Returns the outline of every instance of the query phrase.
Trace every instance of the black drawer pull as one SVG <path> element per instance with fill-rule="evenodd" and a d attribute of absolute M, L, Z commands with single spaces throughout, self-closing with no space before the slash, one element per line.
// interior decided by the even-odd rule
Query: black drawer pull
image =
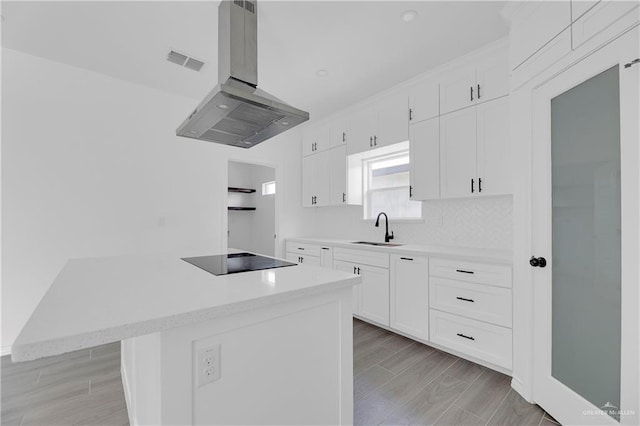
<path fill-rule="evenodd" d="M 461 333 L 457 333 L 457 336 L 459 336 L 463 338 L 471 340 L 476 340 L 473 337 L 467 336 Z"/>
<path fill-rule="evenodd" d="M 327 247 L 323 247 L 320 249 L 325 250 L 329 250 L 331 249 Z"/>
<path fill-rule="evenodd" d="M 300 247 L 297 248 L 300 250 L 306 250 L 304 248 Z"/>
<path fill-rule="evenodd" d="M 474 272 L 472 271 L 463 270 L 459 269 L 456 269 L 456 272 L 470 274 L 474 274 Z"/>
<path fill-rule="evenodd" d="M 456 299 L 463 301 L 470 302 L 475 302 L 473 301 L 475 300 L 466 298 L 460 297 L 456 297 Z"/>
<path fill-rule="evenodd" d="M 399 259 L 404 260 L 412 261 L 415 259 L 406 257 L 402 257 Z"/>

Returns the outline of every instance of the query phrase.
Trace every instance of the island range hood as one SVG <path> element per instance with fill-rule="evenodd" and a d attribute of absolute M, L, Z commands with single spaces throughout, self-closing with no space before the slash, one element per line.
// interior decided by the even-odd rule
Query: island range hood
<path fill-rule="evenodd" d="M 255 0 L 222 0 L 219 7 L 218 46 L 218 84 L 179 127 L 175 132 L 179 136 L 240 147 L 249 148 L 309 120 L 309 113 L 290 106 L 273 96 L 257 88 L 257 4 Z"/>

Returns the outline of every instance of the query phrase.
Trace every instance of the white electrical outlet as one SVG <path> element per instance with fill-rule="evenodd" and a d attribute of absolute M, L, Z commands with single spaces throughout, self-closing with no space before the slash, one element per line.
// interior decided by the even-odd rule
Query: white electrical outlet
<path fill-rule="evenodd" d="M 221 347 L 219 343 L 217 345 L 205 347 L 197 350 L 196 369 L 197 383 L 198 387 L 204 386 L 206 384 L 214 382 L 220 379 L 221 375 L 220 368 L 220 359 Z"/>

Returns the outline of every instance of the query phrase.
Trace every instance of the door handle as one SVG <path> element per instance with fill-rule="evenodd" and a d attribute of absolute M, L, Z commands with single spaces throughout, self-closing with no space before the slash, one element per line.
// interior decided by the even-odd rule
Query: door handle
<path fill-rule="evenodd" d="M 482 181 L 481 178 L 478 178 L 478 192 L 481 192 L 482 191 L 481 184 Z"/>
<path fill-rule="evenodd" d="M 370 137 L 370 147 L 374 146 L 373 145 L 373 137 Z"/>
<path fill-rule="evenodd" d="M 357 274 L 360 275 L 360 267 L 358 267 L 357 270 Z"/>
<path fill-rule="evenodd" d="M 478 83 L 477 88 L 477 99 L 480 99 L 481 96 L 480 91 L 480 86 Z"/>
<path fill-rule="evenodd" d="M 474 193 L 474 180 L 472 177 L 471 182 L 471 193 Z"/>
<path fill-rule="evenodd" d="M 411 199 L 413 195 L 412 194 L 412 186 L 410 186 L 410 197 Z"/>
<path fill-rule="evenodd" d="M 346 201 L 346 193 L 343 192 L 342 202 L 345 203 Z"/>
<path fill-rule="evenodd" d="M 475 100 L 473 98 L 473 86 L 471 86 L 470 89 L 470 99 L 471 101 Z"/>
<path fill-rule="evenodd" d="M 377 136 L 372 137 L 375 139 L 373 139 L 374 141 L 374 146 L 377 146 Z"/>
<path fill-rule="evenodd" d="M 533 267 L 538 267 L 542 268 L 546 267 L 547 263 L 546 259 L 544 257 L 540 257 L 536 258 L 533 255 L 529 261 L 529 264 Z"/>

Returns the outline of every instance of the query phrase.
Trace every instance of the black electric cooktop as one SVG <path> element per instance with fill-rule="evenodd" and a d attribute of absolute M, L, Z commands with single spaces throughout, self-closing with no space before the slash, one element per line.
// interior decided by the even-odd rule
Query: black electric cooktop
<path fill-rule="evenodd" d="M 294 263 L 245 252 L 223 255 L 217 255 L 183 258 L 181 259 L 206 271 L 215 275 L 224 275 L 250 271 L 270 269 L 297 265 Z"/>

